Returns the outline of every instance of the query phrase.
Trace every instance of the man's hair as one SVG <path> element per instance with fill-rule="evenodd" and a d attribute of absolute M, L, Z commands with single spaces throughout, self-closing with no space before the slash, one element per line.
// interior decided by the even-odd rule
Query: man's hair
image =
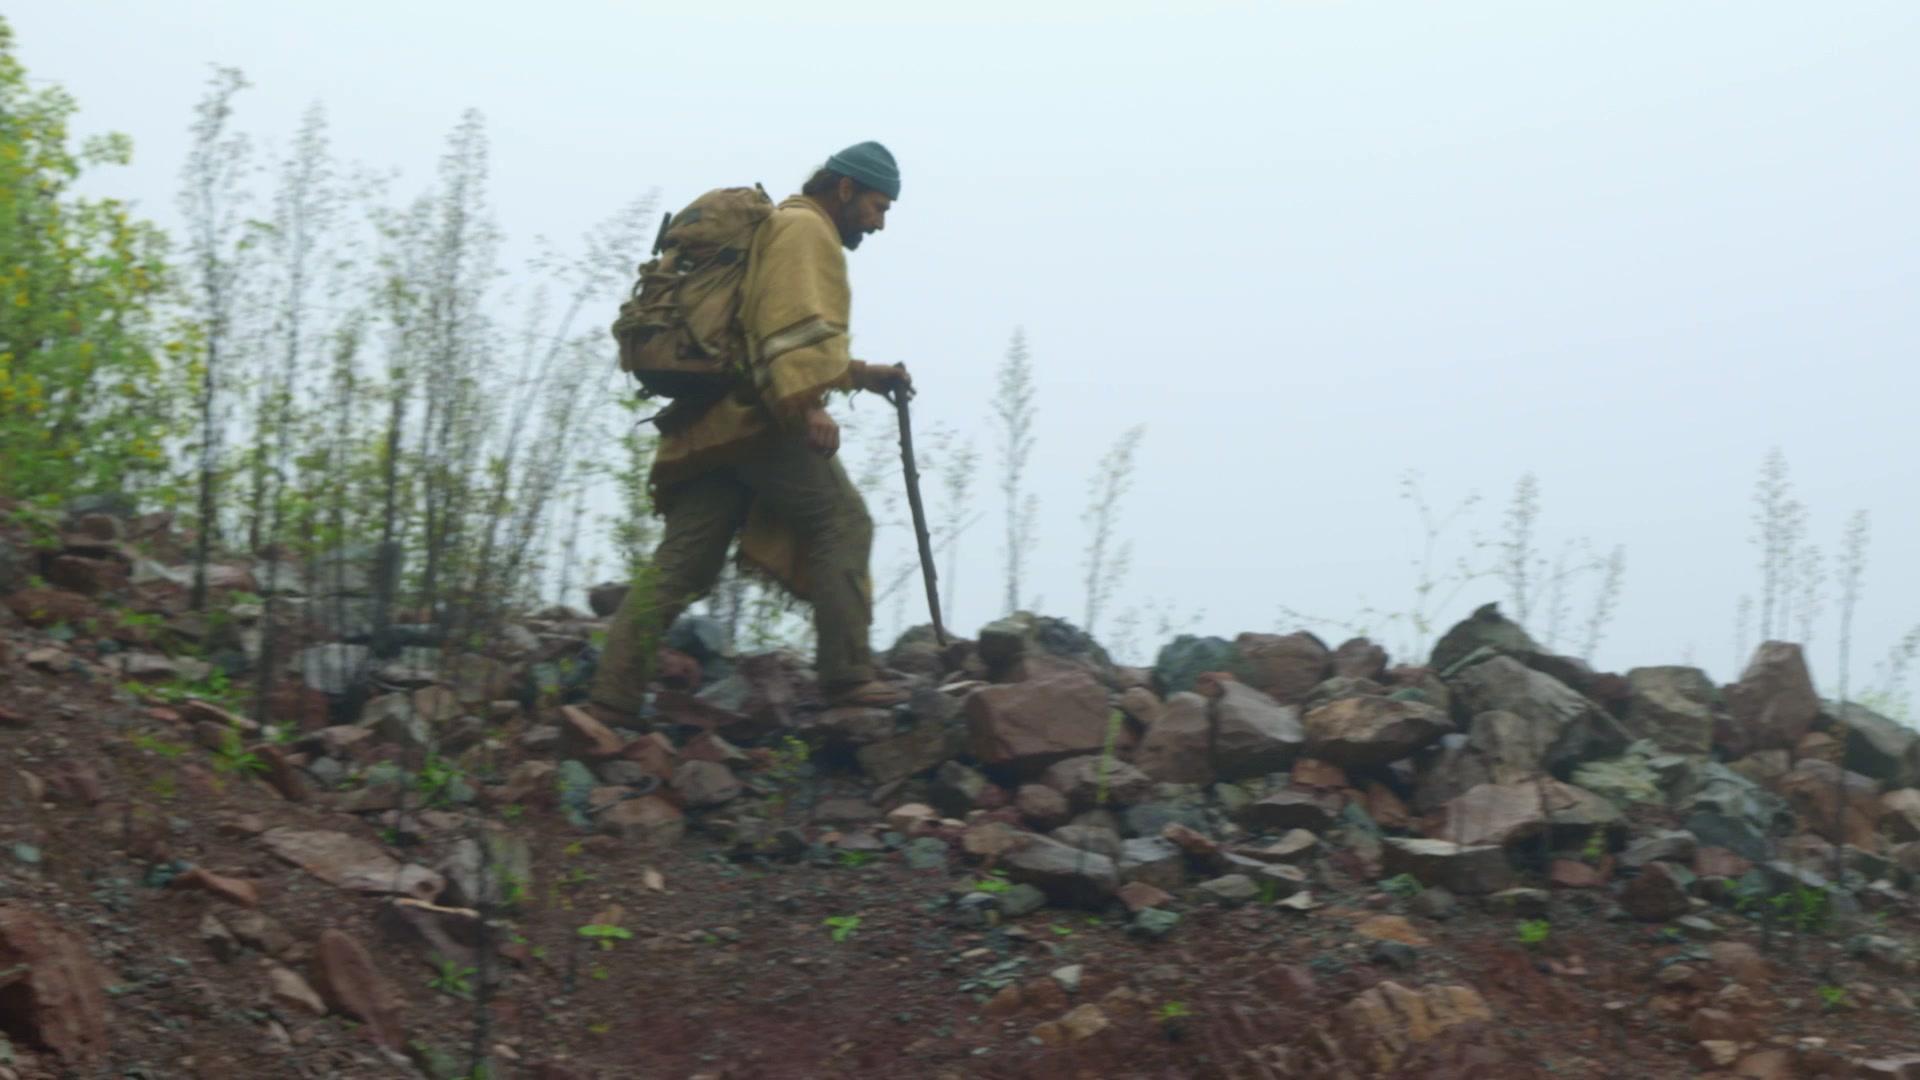
<path fill-rule="evenodd" d="M 856 179 L 851 178 L 827 168 L 823 167 L 817 169 L 801 188 L 801 195 L 817 198 L 825 197 L 834 192 L 842 179 L 852 180 L 854 192 L 856 196 L 873 189 Z"/>

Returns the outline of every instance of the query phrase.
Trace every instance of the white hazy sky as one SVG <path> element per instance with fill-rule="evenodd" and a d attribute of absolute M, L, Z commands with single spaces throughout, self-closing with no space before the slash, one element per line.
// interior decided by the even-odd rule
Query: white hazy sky
<path fill-rule="evenodd" d="M 729 17 L 691 15 L 698 4 L 24 0 L 9 10 L 29 72 L 79 96 L 82 130 L 131 133 L 137 162 L 97 180 L 168 225 L 190 110 L 212 61 L 242 67 L 257 85 L 242 98 L 241 124 L 283 146 L 308 102 L 325 102 L 341 157 L 403 171 L 404 187 L 425 188 L 443 135 L 469 105 L 489 118 L 495 206 L 511 236 L 569 238 L 650 187 L 675 206 L 708 187 L 759 180 L 778 193 L 837 147 L 877 137 L 901 160 L 905 192 L 887 231 L 854 255 L 856 354 L 911 363 L 922 386 L 917 422 L 973 428 L 992 461 L 986 398 L 1011 329 L 1025 326 L 1039 371 L 1041 532 L 1031 578 L 1050 609 L 1077 618 L 1085 482 L 1100 453 L 1131 423 L 1149 425 L 1124 525 L 1137 550 L 1127 601 L 1204 617 L 1208 632 L 1275 628 L 1280 605 L 1335 615 L 1408 604 L 1421 531 L 1395 485 L 1413 467 L 1437 504 L 1480 491 L 1483 533 L 1523 470 L 1543 485 L 1542 538 L 1626 545 L 1628 568 L 1620 609 L 1596 660 L 1613 668 L 1690 660 L 1731 677 L 1736 599 L 1759 584 L 1749 525 L 1752 480 L 1769 446 L 1785 449 L 1817 543 L 1832 553 L 1851 510 L 1873 512 L 1873 548 L 1856 630 L 1856 681 L 1920 615 L 1920 200 L 1920 7 L 1909 0 L 1654 2 L 971 3 L 963 5 L 722 5 Z M 998 611 L 997 515 L 963 550 L 958 625 L 967 631 Z M 1830 692 L 1836 634 L 1830 616 L 1815 633 L 1816 667 Z M 1487 581 L 1440 615 L 1457 617 L 1500 590 Z"/>

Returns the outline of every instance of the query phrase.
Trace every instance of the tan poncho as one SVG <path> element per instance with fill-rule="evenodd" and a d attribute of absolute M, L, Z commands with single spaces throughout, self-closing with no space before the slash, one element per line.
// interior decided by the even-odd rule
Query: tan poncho
<path fill-rule="evenodd" d="M 806 411 L 822 403 L 826 393 L 852 387 L 848 331 L 850 295 L 844 250 L 836 226 L 818 205 L 799 195 L 782 202 L 755 238 L 744 288 L 742 319 L 753 363 L 754 389 L 716 402 L 696 418 L 670 424 L 662 434 L 650 476 L 656 507 L 665 512 L 675 485 L 758 452 L 767 452 L 775 435 L 803 424 Z M 740 539 L 740 561 L 805 600 L 809 594 L 797 539 L 784 522 L 755 505 Z"/>

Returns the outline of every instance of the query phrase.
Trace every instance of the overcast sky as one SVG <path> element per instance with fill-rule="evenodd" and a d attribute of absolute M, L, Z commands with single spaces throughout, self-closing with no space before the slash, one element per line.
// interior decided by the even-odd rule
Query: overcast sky
<path fill-rule="evenodd" d="M 308 102 L 325 102 L 341 156 L 403 171 L 404 187 L 425 188 L 443 136 L 469 105 L 485 111 L 493 144 L 493 202 L 511 236 L 569 239 L 650 187 L 675 206 L 712 186 L 756 181 L 787 191 L 834 148 L 877 137 L 900 158 L 905 190 L 887 230 L 852 256 L 856 355 L 911 364 L 922 388 L 917 422 L 971 427 L 992 462 L 986 398 L 1010 332 L 1027 329 L 1039 380 L 1041 533 L 1032 580 L 1051 611 L 1077 618 L 1086 476 L 1127 425 L 1149 425 L 1124 525 L 1137 550 L 1125 603 L 1205 615 L 1204 630 L 1275 629 L 1281 605 L 1331 615 L 1408 606 L 1422 534 L 1396 483 L 1415 467 L 1437 505 L 1478 490 L 1485 533 L 1521 472 L 1540 477 L 1543 539 L 1625 545 L 1628 566 L 1618 614 L 1595 660 L 1612 668 L 1687 660 L 1732 676 L 1735 603 L 1759 585 L 1749 517 L 1754 474 L 1770 446 L 1785 450 L 1816 541 L 1831 554 L 1853 509 L 1873 512 L 1873 549 L 1856 630 L 1856 681 L 1920 615 L 1920 114 L 1920 7 L 1909 0 L 1553 3 L 987 3 L 933 5 L 724 5 L 734 18 L 688 16 L 698 4 L 25 1 L 9 10 L 29 72 L 79 96 L 82 129 L 133 135 L 137 162 L 98 180 L 168 225 L 190 110 L 212 61 L 242 67 L 257 85 L 241 99 L 241 124 L 284 145 Z M 963 550 L 958 625 L 967 632 L 998 611 L 998 503 Z M 1829 617 L 1813 641 L 1823 690 L 1833 690 L 1835 632 Z M 1489 581 L 1460 595 L 1447 620 L 1500 593 Z"/>

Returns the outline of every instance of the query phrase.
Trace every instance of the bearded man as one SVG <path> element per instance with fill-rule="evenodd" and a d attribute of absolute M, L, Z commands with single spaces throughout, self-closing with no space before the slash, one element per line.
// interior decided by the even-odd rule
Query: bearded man
<path fill-rule="evenodd" d="M 836 456 L 841 434 L 825 403 L 831 391 L 912 393 L 905 366 L 872 365 L 851 358 L 849 347 L 850 292 L 844 253 L 882 229 L 901 188 L 893 155 L 878 142 L 864 142 L 835 154 L 758 229 L 751 247 L 740 312 L 752 375 L 752 389 L 710 402 L 675 402 L 657 420 L 661 435 L 649 481 L 665 529 L 648 570 L 630 589 L 610 628 L 590 696 L 595 712 L 627 724 L 643 709 L 653 644 L 663 629 L 715 585 L 736 536 L 741 565 L 812 605 L 817 641 L 816 675 L 830 704 L 887 707 L 906 700 L 906 688 L 878 677 L 870 648 L 872 524 L 863 501 Z"/>

